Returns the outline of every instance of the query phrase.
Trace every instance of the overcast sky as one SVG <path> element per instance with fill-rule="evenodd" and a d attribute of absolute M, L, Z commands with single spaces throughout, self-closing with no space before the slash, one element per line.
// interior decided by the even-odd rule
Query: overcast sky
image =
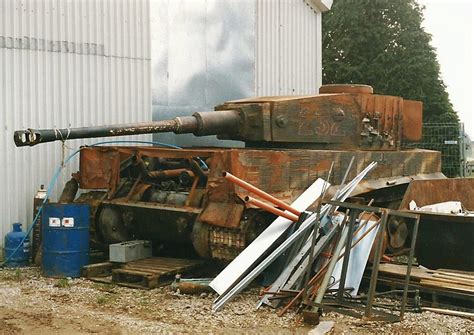
<path fill-rule="evenodd" d="M 426 7 L 424 14 L 425 19 L 424 26 L 426 31 L 432 35 L 432 44 L 437 50 L 438 59 L 441 67 L 442 77 L 447 87 L 450 99 L 461 120 L 465 125 L 466 131 L 474 140 L 474 88 L 473 84 L 474 70 L 474 56 L 473 51 L 474 29 L 473 23 L 474 9 L 474 0 L 416 0 Z"/>

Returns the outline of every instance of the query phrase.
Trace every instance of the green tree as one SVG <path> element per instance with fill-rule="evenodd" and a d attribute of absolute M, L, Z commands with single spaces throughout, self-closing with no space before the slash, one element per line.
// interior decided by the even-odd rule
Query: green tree
<path fill-rule="evenodd" d="M 327 84 L 336 83 L 360 83 L 372 85 L 376 93 L 401 96 L 408 99 L 420 100 L 424 102 L 424 122 L 458 122 L 457 114 L 453 110 L 445 85 L 440 76 L 440 69 L 435 50 L 430 44 L 431 35 L 424 31 L 422 25 L 424 8 L 414 0 L 335 0 L 332 9 L 323 15 L 323 82 Z"/>

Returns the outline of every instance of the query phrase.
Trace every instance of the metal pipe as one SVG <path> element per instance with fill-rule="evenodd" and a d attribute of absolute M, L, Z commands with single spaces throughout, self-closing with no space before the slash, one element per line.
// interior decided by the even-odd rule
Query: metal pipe
<path fill-rule="evenodd" d="M 320 199 L 318 203 L 317 212 L 317 219 L 314 226 L 312 234 L 310 250 L 309 255 L 309 260 L 307 265 L 306 272 L 303 282 L 307 283 L 310 278 L 312 266 L 313 266 L 314 258 L 313 253 L 316 242 L 318 229 L 319 229 L 321 219 L 320 214 L 321 209 L 323 200 L 326 194 L 328 188 L 325 188 Z M 354 160 L 353 156 L 345 175 L 343 179 L 343 184 L 347 176 Z M 331 180 L 330 179 L 334 165 L 334 160 L 331 164 L 328 174 L 327 180 Z M 306 298 L 306 286 L 303 287 L 303 300 L 307 299 Z"/>
<path fill-rule="evenodd" d="M 263 199 L 268 201 L 279 207 L 292 213 L 299 217 L 301 214 L 301 212 L 293 208 L 284 202 L 263 191 L 228 172 L 223 172 L 223 177 L 246 190 L 257 195 Z"/>
<path fill-rule="evenodd" d="M 312 285 L 316 285 L 316 284 L 326 272 L 326 270 L 329 264 L 329 260 L 327 263 L 323 265 L 307 284 L 309 290 L 310 286 L 312 291 L 319 289 L 319 285 L 315 287 Z M 284 306 L 282 310 L 281 310 L 276 314 L 280 317 L 284 315 L 302 296 L 304 292 L 303 288 L 288 304 Z"/>
<path fill-rule="evenodd" d="M 37 144 L 56 141 L 65 141 L 71 139 L 78 139 L 100 137 L 106 137 L 173 132 L 177 134 L 186 133 L 192 133 L 197 136 L 214 135 L 226 133 L 227 134 L 237 131 L 240 120 L 240 116 L 238 110 L 224 110 L 226 111 L 206 112 L 199 112 L 195 113 L 191 116 L 177 117 L 171 120 L 156 121 L 141 123 L 119 124 L 114 125 L 71 128 L 34 129 L 18 130 L 14 132 L 14 141 L 17 147 L 26 146 L 33 146 Z"/>
<path fill-rule="evenodd" d="M 272 206 L 257 199 L 247 196 L 246 198 L 245 196 L 245 201 L 250 204 L 252 204 L 264 210 L 274 214 L 285 218 L 291 221 L 296 222 L 299 220 L 298 216 L 291 214 L 293 213 L 288 213 L 278 209 Z"/>
<path fill-rule="evenodd" d="M 193 179 L 195 175 L 194 172 L 188 169 L 184 168 L 173 169 L 163 170 L 150 171 L 145 163 L 140 156 L 134 156 L 134 165 L 136 165 L 144 176 L 149 179 L 163 179 L 174 178 L 178 177 L 183 173 L 187 173 Z"/>
<path fill-rule="evenodd" d="M 345 285 L 347 274 L 347 269 L 349 264 L 349 260 L 351 253 L 351 249 L 352 237 L 354 233 L 355 225 L 358 216 L 359 216 L 360 212 L 353 210 L 349 215 L 350 217 L 348 225 L 348 232 L 349 238 L 346 239 L 345 244 L 344 250 L 345 248 L 345 253 L 344 257 L 342 261 L 342 267 L 341 274 L 339 280 L 339 288 L 337 294 L 338 299 L 342 299 L 343 295 L 344 295 Z"/>
<path fill-rule="evenodd" d="M 178 177 L 183 173 L 187 173 L 191 178 L 194 178 L 195 174 L 190 170 L 182 168 L 180 169 L 164 170 L 150 171 L 148 175 L 152 178 L 163 179 Z"/>
<path fill-rule="evenodd" d="M 338 261 L 339 257 L 338 257 L 347 240 L 350 240 L 349 236 L 350 224 L 346 224 L 344 227 L 337 245 L 327 269 L 327 271 L 322 283 L 321 284 L 316 297 L 315 303 L 319 304 L 321 303 L 325 293 L 334 269 L 336 264 Z M 315 312 L 317 312 L 319 308 L 317 306 Z"/>
<path fill-rule="evenodd" d="M 419 214 L 415 219 L 414 226 L 412 231 L 412 235 L 409 255 L 408 259 L 407 270 L 405 277 L 403 297 L 402 298 L 402 302 L 400 314 L 400 320 L 403 320 L 404 315 L 406 306 L 406 302 L 408 293 L 409 281 L 410 283 L 411 270 L 413 262 L 414 254 L 418 231 L 420 216 L 419 218 Z"/>
<path fill-rule="evenodd" d="M 384 235 L 386 228 L 388 217 L 387 211 L 383 210 L 382 213 L 381 222 L 379 226 L 375 242 L 376 246 L 375 252 L 370 281 L 367 297 L 367 303 L 364 314 L 366 318 L 370 318 L 372 313 L 372 308 L 377 281 L 380 261 L 383 254 Z"/>

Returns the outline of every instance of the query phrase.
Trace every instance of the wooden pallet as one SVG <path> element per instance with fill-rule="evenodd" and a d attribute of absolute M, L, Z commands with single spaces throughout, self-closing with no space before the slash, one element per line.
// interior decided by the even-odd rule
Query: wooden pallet
<path fill-rule="evenodd" d="M 111 275 L 112 269 L 113 269 L 119 266 L 111 262 L 103 262 L 101 263 L 96 263 L 87 265 L 83 267 L 81 272 L 81 276 L 89 279 L 107 277 Z"/>
<path fill-rule="evenodd" d="M 429 270 L 417 267 L 413 267 L 411 272 L 410 281 L 413 283 L 418 283 L 422 286 L 430 287 L 432 288 L 447 289 L 466 294 L 474 294 L 474 274 L 465 272 L 461 273 L 447 270 Z M 390 277 L 394 277 L 403 278 L 406 272 L 406 266 L 395 264 L 381 264 L 379 268 L 380 273 Z"/>
<path fill-rule="evenodd" d="M 146 289 L 150 289 L 171 283 L 177 273 L 185 273 L 190 271 L 203 264 L 203 261 L 199 260 L 176 259 L 172 258 L 154 257 L 145 259 L 129 262 L 121 266 L 120 268 L 112 270 L 112 282 L 122 286 Z"/>
<path fill-rule="evenodd" d="M 413 266 L 411 274 L 409 288 L 413 290 L 416 289 L 422 294 L 422 299 L 433 307 L 438 307 L 442 306 L 448 308 L 455 307 L 458 309 L 463 309 L 467 306 L 473 306 L 474 300 L 474 276 L 472 272 L 462 272 L 451 270 L 429 270 Z M 406 266 L 395 264 L 381 264 L 379 270 L 378 284 L 394 289 L 403 287 L 406 270 Z M 370 277 L 366 275 L 364 279 L 368 281 Z"/>

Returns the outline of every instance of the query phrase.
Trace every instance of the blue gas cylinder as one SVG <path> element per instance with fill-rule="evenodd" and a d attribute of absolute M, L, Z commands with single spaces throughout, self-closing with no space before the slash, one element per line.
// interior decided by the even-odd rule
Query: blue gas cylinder
<path fill-rule="evenodd" d="M 5 258 L 7 267 L 16 267 L 27 266 L 29 262 L 30 248 L 29 239 L 26 233 L 22 231 L 20 223 L 13 223 L 13 230 L 7 234 L 6 233 L 4 246 L 5 250 Z"/>

